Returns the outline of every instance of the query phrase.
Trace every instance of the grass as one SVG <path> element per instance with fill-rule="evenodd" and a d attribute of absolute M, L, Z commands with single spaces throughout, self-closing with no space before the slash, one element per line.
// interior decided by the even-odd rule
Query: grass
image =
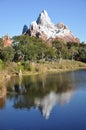
<path fill-rule="evenodd" d="M 44 65 L 47 66 L 49 72 L 50 72 L 54 71 L 55 73 L 55 71 L 58 72 L 70 71 L 79 69 L 83 69 L 86 68 L 86 64 L 78 61 L 66 60 L 61 60 L 61 61 L 57 63 L 57 62 L 49 64 Z"/>
<path fill-rule="evenodd" d="M 2 66 L 0 70 L 0 84 L 4 82 L 2 81 L 6 81 L 9 80 L 11 76 L 18 75 L 20 70 L 21 70 L 23 75 L 30 75 L 41 74 L 51 72 L 63 72 L 75 70 L 79 69 L 83 69 L 85 68 L 86 70 L 86 63 L 79 62 L 79 61 L 66 60 L 62 60 L 58 62 L 45 62 L 44 64 L 40 63 L 36 63 L 32 62 L 32 63 L 30 62 L 22 64 L 21 62 L 17 63 L 12 62 L 10 63 L 4 63 L 6 64 L 0 63 L 0 66 Z"/>

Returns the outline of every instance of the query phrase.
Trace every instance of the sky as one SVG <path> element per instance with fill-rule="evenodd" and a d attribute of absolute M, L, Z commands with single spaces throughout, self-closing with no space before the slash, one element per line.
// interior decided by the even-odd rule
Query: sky
<path fill-rule="evenodd" d="M 29 27 L 31 22 L 36 20 L 41 12 L 44 10 L 46 10 L 53 23 L 56 24 L 60 22 L 61 22 L 68 26 L 69 28 L 76 37 L 80 38 L 80 41 L 86 43 L 86 0 L 0 0 L 0 38 L 5 35 L 8 34 L 12 37 L 16 35 L 21 35 L 23 27 L 25 24 Z"/>

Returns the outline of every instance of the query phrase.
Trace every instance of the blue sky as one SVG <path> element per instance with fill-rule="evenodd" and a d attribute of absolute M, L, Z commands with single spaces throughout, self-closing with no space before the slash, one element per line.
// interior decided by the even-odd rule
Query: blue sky
<path fill-rule="evenodd" d="M 60 22 L 62 22 L 68 26 L 71 31 L 72 31 L 75 36 L 80 38 L 81 42 L 83 41 L 86 42 L 86 0 L 0 0 L 0 37 L 1 37 L 6 34 L 9 34 L 11 37 L 15 35 L 20 35 L 22 32 L 23 25 L 26 24 L 29 26 L 32 21 L 36 20 L 40 12 L 45 9 L 50 17 L 52 22 L 56 24 Z"/>

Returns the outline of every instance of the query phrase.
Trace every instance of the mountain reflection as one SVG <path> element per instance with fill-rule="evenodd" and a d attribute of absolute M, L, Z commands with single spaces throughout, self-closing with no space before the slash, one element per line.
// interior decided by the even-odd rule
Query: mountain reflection
<path fill-rule="evenodd" d="M 52 91 L 43 98 L 44 99 L 39 98 L 35 98 L 34 104 L 35 102 L 36 107 L 40 107 L 39 108 L 41 111 L 43 115 L 46 119 L 48 119 L 50 115 L 50 113 L 54 106 L 59 103 L 60 104 L 64 104 L 69 102 L 73 93 L 73 90 L 72 89 L 69 91 L 58 94 Z"/>
<path fill-rule="evenodd" d="M 21 80 L 17 77 L 10 79 L 12 80 L 8 82 L 6 88 L 7 86 L 7 100 L 11 100 L 13 103 L 13 107 L 16 109 L 23 109 L 25 108 L 29 110 L 31 107 L 38 108 L 42 114 L 45 118 L 46 119 L 48 119 L 52 110 L 56 104 L 64 105 L 65 104 L 69 102 L 73 94 L 75 88 L 74 79 L 75 81 L 74 76 L 70 75 L 70 77 L 69 79 L 69 75 L 61 74 L 54 74 L 50 75 L 34 76 L 27 76 L 22 78 L 22 80 Z M 6 96 L 1 96 L 4 97 L 4 103 L 5 101 Z M 1 101 L 1 97 L 0 99 Z"/>

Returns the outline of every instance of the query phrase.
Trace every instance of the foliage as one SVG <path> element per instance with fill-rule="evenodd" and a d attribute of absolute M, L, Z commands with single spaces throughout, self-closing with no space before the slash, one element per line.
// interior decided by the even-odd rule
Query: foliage
<path fill-rule="evenodd" d="M 27 60 L 31 61 L 35 61 L 42 60 L 55 57 L 55 51 L 57 51 L 53 48 L 48 47 L 47 43 L 46 43 L 40 39 L 34 37 L 24 36 L 19 37 L 21 38 L 17 37 L 19 38 L 16 37 L 14 38 L 16 42 L 15 43 L 17 42 L 19 44 L 14 44 L 13 48 L 14 48 L 16 52 L 15 54 L 14 61 L 18 61 L 22 60 L 29 61 Z"/>
<path fill-rule="evenodd" d="M 52 45 L 53 43 L 53 45 L 56 49 L 56 54 L 57 58 L 62 59 L 68 59 L 68 49 L 66 45 L 63 41 L 59 40 L 54 40 L 56 41 L 53 41 Z"/>
<path fill-rule="evenodd" d="M 13 42 L 12 47 L 8 46 L 7 47 L 3 47 L 3 41 L 4 40 L 0 39 L 0 59 L 5 62 L 10 61 L 18 62 L 22 62 L 23 61 L 27 63 L 30 62 L 41 63 L 39 62 L 44 63 L 46 61 L 56 61 L 63 59 L 79 60 L 80 61 L 86 62 L 86 44 L 82 43 L 78 44 L 79 43 L 75 43 L 67 42 L 69 43 L 64 42 L 61 40 L 56 40 L 52 42 L 52 46 L 49 46 L 48 43 L 44 42 L 42 39 L 38 38 L 31 36 L 33 37 L 26 35 L 23 35 L 19 36 L 15 36 L 12 38 Z M 27 28 L 25 25 L 25 30 L 26 32 Z M 30 68 L 26 67 L 27 68 L 29 69 Z M 25 66 L 27 66 L 26 64 Z"/>
<path fill-rule="evenodd" d="M 4 69 L 4 65 L 2 60 L 0 58 L 0 71 Z"/>
<path fill-rule="evenodd" d="M 0 58 L 4 61 L 7 62 L 8 61 L 12 61 L 14 57 L 14 49 L 12 47 L 8 46 L 8 47 L 3 48 L 0 54 Z"/>
<path fill-rule="evenodd" d="M 0 38 L 0 50 L 3 48 L 4 44 L 2 38 Z"/>

